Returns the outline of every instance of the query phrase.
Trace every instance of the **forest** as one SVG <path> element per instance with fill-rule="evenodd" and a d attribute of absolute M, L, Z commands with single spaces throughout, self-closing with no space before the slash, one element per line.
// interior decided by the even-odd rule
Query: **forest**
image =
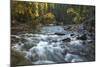
<path fill-rule="evenodd" d="M 87 5 L 82 5 L 68 4 L 54 3 L 40 2 L 22 1 L 11 1 L 11 64 L 14 65 L 29 65 L 42 64 L 61 63 L 81 62 L 94 61 L 95 59 L 95 6 Z M 50 46 L 51 44 L 52 46 L 52 47 Z"/>
<path fill-rule="evenodd" d="M 41 26 L 44 25 L 52 24 L 57 25 L 61 25 L 76 24 L 80 24 L 86 20 L 89 19 L 94 18 L 95 10 L 94 12 L 95 8 L 92 6 L 90 6 L 86 5 L 88 6 L 80 5 L 81 6 L 77 5 L 68 5 L 64 4 L 50 3 L 45 3 L 33 2 L 35 3 L 29 2 L 16 1 L 12 2 L 11 10 L 12 12 L 11 17 L 12 15 L 11 19 L 12 17 L 12 26 L 17 25 L 17 26 L 22 24 L 26 24 L 25 26 L 28 27 L 27 25 L 28 24 L 30 28 L 31 25 L 31 28 L 36 28 Z"/>

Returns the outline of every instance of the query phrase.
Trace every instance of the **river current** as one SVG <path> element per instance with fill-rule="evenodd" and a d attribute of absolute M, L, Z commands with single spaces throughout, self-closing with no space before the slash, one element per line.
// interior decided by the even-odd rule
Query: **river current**
<path fill-rule="evenodd" d="M 11 48 L 23 53 L 25 58 L 29 60 L 34 64 L 44 64 L 57 63 L 78 62 L 87 61 L 86 57 L 85 57 L 87 53 L 88 49 L 86 50 L 87 45 L 83 42 L 87 42 L 91 40 L 82 41 L 84 40 L 78 40 L 77 37 L 82 34 L 77 33 L 79 32 L 66 31 L 62 28 L 64 27 L 58 26 L 45 26 L 47 27 L 43 27 L 39 33 L 27 33 L 15 35 L 10 35 L 13 37 L 17 39 L 19 39 L 19 41 L 15 43 L 13 43 L 13 46 Z"/>

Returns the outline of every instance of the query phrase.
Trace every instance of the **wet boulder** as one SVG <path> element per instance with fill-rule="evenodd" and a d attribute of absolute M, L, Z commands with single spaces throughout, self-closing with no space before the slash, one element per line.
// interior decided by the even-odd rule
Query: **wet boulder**
<path fill-rule="evenodd" d="M 78 40 L 87 40 L 87 38 L 86 34 L 82 34 L 84 35 L 77 37 Z"/>
<path fill-rule="evenodd" d="M 70 34 L 70 36 L 74 36 L 76 34 L 71 33 L 73 34 Z"/>
<path fill-rule="evenodd" d="M 63 33 L 55 33 L 55 35 L 66 35 Z"/>
<path fill-rule="evenodd" d="M 29 41 L 25 39 L 26 38 L 22 38 L 19 40 L 23 43 Z"/>
<path fill-rule="evenodd" d="M 61 40 L 65 42 L 70 42 L 72 40 L 70 38 L 66 38 L 66 39 Z"/>
<path fill-rule="evenodd" d="M 13 36 L 15 35 L 11 36 L 11 44 L 12 44 L 16 43 L 20 41 L 20 37 L 19 39 L 18 36 Z"/>

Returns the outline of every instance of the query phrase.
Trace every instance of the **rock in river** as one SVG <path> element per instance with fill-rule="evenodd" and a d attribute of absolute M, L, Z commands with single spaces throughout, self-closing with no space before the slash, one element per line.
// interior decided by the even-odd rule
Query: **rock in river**
<path fill-rule="evenodd" d="M 65 42 L 70 42 L 72 40 L 70 38 L 66 38 L 66 39 L 61 40 Z"/>
<path fill-rule="evenodd" d="M 54 33 L 57 35 L 66 35 L 63 33 Z"/>
<path fill-rule="evenodd" d="M 76 34 L 70 34 L 70 36 L 74 36 Z"/>
<path fill-rule="evenodd" d="M 79 40 L 87 40 L 87 38 L 86 34 L 84 34 L 81 36 L 76 38 Z"/>

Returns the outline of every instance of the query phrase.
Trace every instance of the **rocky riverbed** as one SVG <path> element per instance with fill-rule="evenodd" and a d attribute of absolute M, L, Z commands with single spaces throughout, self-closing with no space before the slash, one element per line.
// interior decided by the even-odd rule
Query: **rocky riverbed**
<path fill-rule="evenodd" d="M 92 36 L 88 35 L 90 34 L 88 31 L 84 30 L 80 30 L 81 28 L 79 30 L 75 31 L 69 30 L 64 30 L 66 29 L 62 26 L 43 26 L 45 27 L 41 28 L 40 32 L 36 33 L 32 34 L 34 33 L 24 33 L 15 35 L 11 35 L 11 49 L 12 49 L 16 51 L 21 53 L 25 59 L 26 59 L 32 63 L 30 64 L 45 64 L 60 63 L 64 63 L 79 62 L 94 61 L 95 59 L 95 42 L 93 33 L 91 33 Z M 85 33 L 82 33 L 83 32 Z"/>

